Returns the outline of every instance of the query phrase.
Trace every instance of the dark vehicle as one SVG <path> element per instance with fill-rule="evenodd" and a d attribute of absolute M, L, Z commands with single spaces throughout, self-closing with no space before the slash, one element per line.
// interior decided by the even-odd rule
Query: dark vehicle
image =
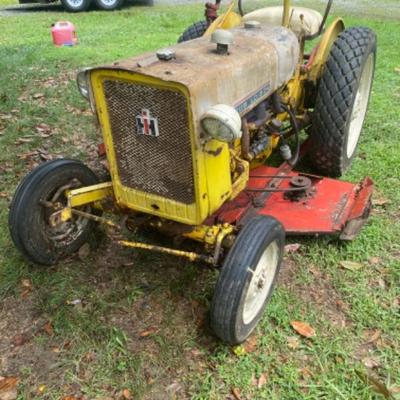
<path fill-rule="evenodd" d="M 124 0 L 61 0 L 62 5 L 67 11 L 72 12 L 76 12 L 85 11 L 89 8 L 92 3 L 95 3 L 100 9 L 105 10 L 114 10 L 118 8 L 123 4 Z M 34 3 L 53 3 L 58 0 L 19 0 L 19 4 Z"/>

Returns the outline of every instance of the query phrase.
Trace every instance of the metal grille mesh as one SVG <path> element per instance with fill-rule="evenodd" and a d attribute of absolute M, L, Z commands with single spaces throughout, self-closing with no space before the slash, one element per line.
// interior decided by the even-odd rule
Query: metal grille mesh
<path fill-rule="evenodd" d="M 194 189 L 192 159 L 187 105 L 184 95 L 174 91 L 152 87 L 133 82 L 106 80 L 103 84 L 117 160 L 119 174 L 122 184 L 128 187 L 164 197 L 187 204 L 194 203 Z M 157 137 L 138 134 L 135 117 L 141 115 L 143 109 L 149 110 L 152 117 L 157 118 L 158 122 L 159 133 Z"/>

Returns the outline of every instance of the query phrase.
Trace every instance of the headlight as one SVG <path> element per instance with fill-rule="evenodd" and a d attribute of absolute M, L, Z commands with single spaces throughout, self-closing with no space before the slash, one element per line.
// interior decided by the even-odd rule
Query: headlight
<path fill-rule="evenodd" d="M 223 104 L 219 104 L 212 107 L 202 116 L 200 121 L 203 131 L 212 138 L 222 141 L 231 142 L 237 139 L 241 138 L 241 119 L 239 114 L 233 107 Z"/>
<path fill-rule="evenodd" d="M 90 89 L 89 78 L 88 69 L 84 69 L 78 72 L 76 80 L 79 91 L 80 92 L 82 96 L 88 100 L 90 100 Z"/>

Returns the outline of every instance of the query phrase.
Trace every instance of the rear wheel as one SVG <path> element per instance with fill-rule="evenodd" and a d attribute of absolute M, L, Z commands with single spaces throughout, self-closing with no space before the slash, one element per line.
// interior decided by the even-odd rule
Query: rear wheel
<path fill-rule="evenodd" d="M 179 43 L 195 39 L 200 37 L 203 36 L 206 31 L 208 27 L 207 21 L 203 20 L 195 23 L 190 26 L 184 31 L 180 37 L 179 36 L 178 43 Z"/>
<path fill-rule="evenodd" d="M 275 218 L 264 216 L 257 216 L 250 220 L 239 234 L 224 263 L 216 285 L 211 310 L 211 326 L 218 337 L 227 343 L 234 344 L 243 342 L 252 332 L 261 318 L 267 303 L 273 291 L 282 260 L 285 234 L 281 225 Z"/>
<path fill-rule="evenodd" d="M 312 123 L 310 142 L 310 160 L 314 167 L 322 174 L 335 177 L 341 176 L 350 166 L 355 154 L 365 118 L 368 106 L 375 68 L 376 50 L 376 36 L 369 28 L 356 27 L 347 29 L 339 35 L 333 45 L 319 85 Z"/>
<path fill-rule="evenodd" d="M 89 7 L 91 3 L 91 0 L 61 0 L 61 2 L 63 6 L 67 11 L 71 12 L 75 12 L 86 11 Z"/>
<path fill-rule="evenodd" d="M 124 0 L 95 0 L 97 6 L 101 9 L 110 11 L 118 8 L 122 5 Z"/>
<path fill-rule="evenodd" d="M 28 261 L 38 264 L 50 265 L 78 250 L 84 244 L 93 228 L 94 223 L 82 217 L 73 216 L 71 220 L 63 223 L 56 227 L 52 227 L 49 222 L 50 216 L 55 211 L 64 207 L 67 202 L 65 191 L 69 189 L 92 185 L 98 183 L 98 179 L 92 171 L 79 161 L 62 159 L 48 162 L 41 165 L 29 173 L 18 186 L 11 203 L 9 215 L 9 227 L 11 236 L 15 245 Z M 90 205 L 83 210 L 90 212 Z"/>

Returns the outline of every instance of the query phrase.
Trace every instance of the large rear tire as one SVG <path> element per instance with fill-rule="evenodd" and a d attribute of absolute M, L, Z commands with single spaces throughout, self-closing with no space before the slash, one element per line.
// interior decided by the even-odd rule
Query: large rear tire
<path fill-rule="evenodd" d="M 80 162 L 73 160 L 61 159 L 44 163 L 30 172 L 22 181 L 17 188 L 10 206 L 9 219 L 9 228 L 12 240 L 17 248 L 25 257 L 28 261 L 36 264 L 51 265 L 77 251 L 85 242 L 93 229 L 94 222 L 81 217 L 74 216 L 70 221 L 64 223 L 57 227 L 52 227 L 49 222 L 50 215 L 56 210 L 45 205 L 51 203 L 61 208 L 66 205 L 65 190 L 79 187 L 92 185 L 98 183 L 97 177 L 90 169 Z M 91 212 L 90 207 L 86 207 L 85 211 Z"/>
<path fill-rule="evenodd" d="M 349 168 L 354 157 L 367 111 L 375 69 L 376 51 L 376 36 L 372 30 L 362 27 L 353 27 L 342 32 L 333 44 L 328 60 L 319 84 L 312 122 L 310 141 L 310 161 L 317 171 L 325 176 L 339 177 Z"/>
<path fill-rule="evenodd" d="M 178 43 L 179 43 L 195 39 L 200 37 L 203 36 L 207 29 L 208 28 L 207 21 L 203 20 L 195 23 L 190 26 L 184 31 L 180 37 L 179 36 Z"/>
<path fill-rule="evenodd" d="M 247 223 L 239 234 L 225 260 L 215 288 L 211 309 L 211 327 L 219 338 L 230 344 L 237 344 L 243 342 L 252 332 L 261 318 L 275 285 L 282 259 L 285 235 L 282 225 L 276 219 L 266 216 L 256 216 Z"/>

